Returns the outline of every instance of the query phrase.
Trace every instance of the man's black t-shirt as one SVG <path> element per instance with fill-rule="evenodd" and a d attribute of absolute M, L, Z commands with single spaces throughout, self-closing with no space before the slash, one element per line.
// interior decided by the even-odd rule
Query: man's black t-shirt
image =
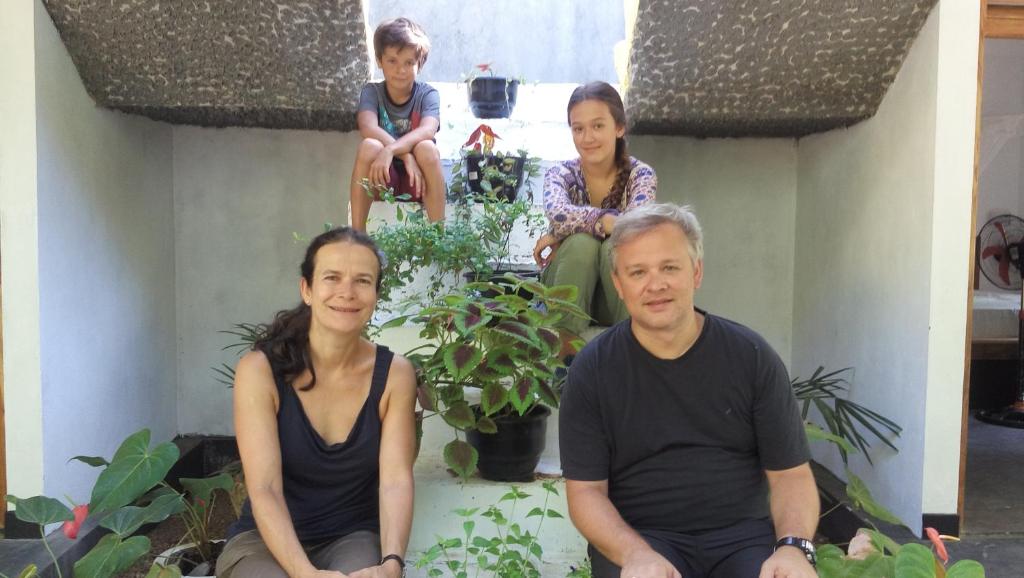
<path fill-rule="evenodd" d="M 690 534 L 727 526 L 747 519 L 766 518 L 769 514 L 767 481 L 763 470 L 788 470 L 809 460 L 809 450 L 798 408 L 784 364 L 764 339 L 747 327 L 706 313 L 704 328 L 694 345 L 678 359 L 665 360 L 654 357 L 635 339 L 628 319 L 614 326 L 587 345 L 572 362 L 560 409 L 560 452 L 564 476 L 572 480 L 609 482 L 609 497 L 627 523 L 636 529 L 658 529 Z"/>

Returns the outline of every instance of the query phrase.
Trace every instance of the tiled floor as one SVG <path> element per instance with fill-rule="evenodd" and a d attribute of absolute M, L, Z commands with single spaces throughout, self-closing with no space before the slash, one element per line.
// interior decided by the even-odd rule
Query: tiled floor
<path fill-rule="evenodd" d="M 954 559 L 968 558 L 978 560 L 985 565 L 987 578 L 1019 578 L 1024 576 L 1024 430 L 987 424 L 972 417 L 969 420 L 963 542 L 951 546 L 950 552 Z"/>

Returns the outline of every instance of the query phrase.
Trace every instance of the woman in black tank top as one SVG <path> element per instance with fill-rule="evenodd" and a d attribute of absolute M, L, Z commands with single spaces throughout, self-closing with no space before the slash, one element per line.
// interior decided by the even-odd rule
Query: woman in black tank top
<path fill-rule="evenodd" d="M 293 309 L 279 312 L 263 337 L 237 365 L 234 393 L 235 428 L 249 495 L 241 517 L 229 531 L 229 540 L 216 566 L 219 578 L 283 577 L 396 578 L 404 573 L 404 559 L 412 519 L 415 376 L 409 361 L 361 337 L 377 303 L 382 261 L 375 244 L 364 234 L 345 227 L 326 232 L 311 241 L 301 267 L 300 291 L 303 302 Z"/>

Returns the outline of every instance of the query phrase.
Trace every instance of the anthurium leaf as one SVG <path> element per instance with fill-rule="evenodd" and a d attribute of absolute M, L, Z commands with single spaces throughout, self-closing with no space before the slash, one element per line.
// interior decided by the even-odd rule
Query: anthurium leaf
<path fill-rule="evenodd" d="M 144 578 L 181 578 L 182 574 L 180 569 L 177 565 L 164 566 L 158 563 L 154 563 Z"/>
<path fill-rule="evenodd" d="M 516 409 L 520 415 L 525 414 L 532 406 L 536 400 L 536 395 L 539 382 L 531 376 L 525 376 L 516 382 L 509 394 L 509 401 Z"/>
<path fill-rule="evenodd" d="M 203 478 L 181 478 L 179 480 L 189 497 L 194 500 L 200 500 L 208 503 L 213 492 L 217 489 L 229 492 L 233 486 L 234 480 L 228 473 L 221 473 L 214 476 Z"/>
<path fill-rule="evenodd" d="M 450 406 L 442 415 L 445 422 L 459 429 L 470 429 L 474 427 L 475 421 L 475 417 L 472 410 L 467 402 L 463 401 L 457 401 Z"/>
<path fill-rule="evenodd" d="M 878 519 L 895 524 L 902 524 L 902 522 L 892 513 L 874 499 L 866 484 L 847 468 L 846 473 L 849 481 L 846 487 L 846 491 L 849 498 L 853 501 L 853 505 Z"/>
<path fill-rule="evenodd" d="M 493 434 L 497 433 L 497 425 L 490 417 L 484 416 L 477 421 L 476 425 L 476 429 L 480 432 L 486 434 Z"/>
<path fill-rule="evenodd" d="M 827 441 L 836 444 L 845 451 L 852 454 L 858 450 L 845 439 L 825 431 L 819 425 L 809 422 L 805 422 L 804 426 L 806 435 L 809 441 Z"/>
<path fill-rule="evenodd" d="M 478 458 L 478 454 L 476 449 L 466 442 L 461 440 L 454 440 L 446 445 L 443 452 L 446 464 L 458 475 L 465 480 L 476 471 Z"/>
<path fill-rule="evenodd" d="M 897 542 L 888 536 L 877 530 L 867 528 L 863 528 L 857 531 L 864 531 L 868 533 L 871 538 L 871 543 L 876 550 L 881 553 L 887 553 L 894 555 L 898 553 L 901 547 Z"/>
<path fill-rule="evenodd" d="M 494 414 L 505 406 L 508 402 L 508 393 L 502 385 L 496 382 L 490 382 L 482 390 L 480 403 L 481 407 L 485 414 L 489 416 Z"/>
<path fill-rule="evenodd" d="M 101 526 L 110 530 L 123 538 L 131 535 L 144 524 L 161 522 L 173 514 L 179 513 L 184 510 L 185 505 L 180 495 L 174 493 L 159 496 L 145 507 L 125 506 L 117 510 L 102 520 Z"/>
<path fill-rule="evenodd" d="M 67 461 L 79 461 L 93 467 L 101 467 L 109 465 L 109 463 L 105 458 L 98 456 L 89 456 L 79 455 L 71 458 Z"/>
<path fill-rule="evenodd" d="M 949 567 L 946 572 L 946 578 L 985 578 L 985 572 L 983 567 L 979 562 L 972 560 L 961 560 Z"/>
<path fill-rule="evenodd" d="M 137 560 L 150 551 L 151 542 L 146 536 L 134 536 L 124 541 L 117 534 L 107 534 L 88 553 L 74 564 L 74 578 L 107 578 L 118 575 L 129 567 Z"/>
<path fill-rule="evenodd" d="M 42 525 L 52 524 L 57 522 L 74 520 L 74 515 L 69 508 L 58 500 L 44 496 L 36 496 L 25 499 L 20 499 L 8 494 L 8 501 L 15 504 L 15 516 L 22 521 Z"/>
<path fill-rule="evenodd" d="M 179 450 L 173 443 L 167 442 L 157 445 L 152 451 L 149 447 L 150 433 L 149 429 L 143 429 L 128 437 L 117 451 L 109 466 L 100 474 L 93 489 L 90 501 L 93 512 L 111 511 L 132 502 L 164 478 L 179 456 Z"/>
<path fill-rule="evenodd" d="M 454 342 L 445 347 L 442 352 L 445 368 L 456 382 L 463 379 L 478 366 L 483 356 L 480 350 L 466 343 Z"/>
<path fill-rule="evenodd" d="M 931 550 L 921 544 L 911 543 L 903 546 L 900 551 L 895 557 L 895 567 L 896 575 L 900 578 L 935 578 L 935 559 Z"/>

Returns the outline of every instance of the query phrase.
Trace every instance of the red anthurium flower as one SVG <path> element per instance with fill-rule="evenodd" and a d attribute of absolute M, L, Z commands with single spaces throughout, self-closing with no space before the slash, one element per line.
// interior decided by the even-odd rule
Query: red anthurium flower
<path fill-rule="evenodd" d="M 924 531 L 935 548 L 937 556 L 941 559 L 944 564 L 948 562 L 949 556 L 939 533 L 934 528 L 928 527 Z"/>
<path fill-rule="evenodd" d="M 81 504 L 83 505 L 78 505 L 73 508 L 74 519 L 71 521 L 65 521 L 62 526 L 62 530 L 66 537 L 70 539 L 76 539 L 78 531 L 88 514 L 88 504 Z"/>

